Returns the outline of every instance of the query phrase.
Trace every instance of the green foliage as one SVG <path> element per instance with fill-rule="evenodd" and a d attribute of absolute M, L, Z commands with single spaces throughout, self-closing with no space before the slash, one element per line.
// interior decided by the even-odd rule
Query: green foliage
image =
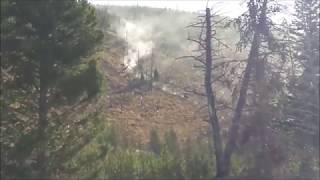
<path fill-rule="evenodd" d="M 94 175 L 96 170 L 99 170 L 99 161 L 104 159 L 108 154 L 108 153 L 117 149 L 118 147 L 118 140 L 119 136 L 116 131 L 114 127 L 107 125 L 100 119 L 92 126 L 90 128 L 87 132 L 96 132 L 93 134 L 88 136 L 90 137 L 89 141 L 80 148 L 75 148 L 76 152 L 71 155 L 68 159 L 62 166 L 65 167 L 65 173 L 72 170 L 72 174 L 69 175 L 69 177 L 89 177 L 92 175 Z"/>
<path fill-rule="evenodd" d="M 103 173 L 98 176 L 99 178 L 116 179 L 128 179 L 126 178 L 135 179 L 196 179 L 202 179 L 209 178 L 210 175 L 208 175 L 211 167 L 206 167 L 209 165 L 205 162 L 209 160 L 204 158 L 205 156 L 199 159 L 200 151 L 198 155 L 192 155 L 192 160 L 179 158 L 177 155 L 171 153 L 164 148 L 162 152 L 158 155 L 149 152 L 143 151 L 125 150 L 127 151 L 119 151 L 109 154 L 104 167 Z M 199 170 L 196 174 L 191 172 L 197 171 Z M 187 164 L 188 169 L 184 169 Z M 197 169 L 190 169 L 195 168 Z"/>
<path fill-rule="evenodd" d="M 87 63 L 84 63 L 72 68 L 72 69 L 68 70 L 61 80 L 58 82 L 58 86 L 61 91 L 61 94 L 71 101 L 74 100 L 80 96 L 84 93 L 86 93 L 88 98 L 91 98 L 97 94 L 101 90 L 102 86 L 102 80 L 103 82 L 102 74 L 98 71 L 97 66 L 96 60 L 92 60 Z"/>
<path fill-rule="evenodd" d="M 93 139 L 65 164 L 67 171 L 73 172 L 67 177 L 76 179 L 85 177 L 89 179 L 105 179 L 109 180 L 120 179 L 172 179 L 212 179 L 214 174 L 213 159 L 209 153 L 208 144 L 203 141 L 190 142 L 190 147 L 186 147 L 185 150 L 179 149 L 175 149 L 176 153 L 171 153 L 165 142 L 161 145 L 161 141 L 159 144 L 161 151 L 157 154 L 151 151 L 147 151 L 139 149 L 125 148 L 120 145 L 121 134 L 116 133 L 116 129 L 112 126 L 100 124 L 99 127 L 104 126 Z M 173 131 L 167 133 L 166 137 L 164 139 L 168 138 Z"/>
<path fill-rule="evenodd" d="M 70 75 L 69 80 L 74 80 L 79 89 L 74 90 L 76 96 L 80 90 L 85 90 L 89 97 L 92 97 L 99 92 L 101 77 L 97 71 L 95 62 L 90 62 L 86 65 L 82 65 L 79 71 L 75 70 L 77 66 L 81 63 L 80 59 L 91 54 L 103 36 L 96 26 L 95 11 L 85 0 L 76 0 L 64 1 L 44 0 L 40 1 L 32 0 L 25 1 L 21 0 L 5 0 L 1 2 L 1 19 L 1 42 L 5 44 L 1 50 L 1 74 L 5 74 L 5 82 L 1 88 L 1 102 L 6 102 L 0 105 L 6 110 L 1 113 L 1 117 L 6 123 L 1 126 L 5 133 L 1 139 L 5 144 L 5 153 L 1 155 L 1 169 L 4 169 L 2 176 L 9 179 L 15 177 L 19 178 L 23 177 L 27 178 L 32 177 L 36 168 L 30 161 L 38 163 L 35 157 L 38 151 L 46 151 L 49 155 L 48 159 L 54 159 L 57 157 L 52 154 L 52 138 L 59 136 L 54 132 L 64 128 L 58 127 L 60 124 L 55 121 L 56 115 L 50 111 L 52 106 L 58 108 L 60 104 L 56 104 L 55 97 L 62 88 L 57 82 L 61 79 L 68 79 L 66 76 Z M 47 118 L 47 109 L 50 113 L 49 120 L 42 118 L 43 127 L 39 125 L 38 121 L 40 112 Z M 75 85 L 69 82 L 63 85 L 69 90 L 63 92 L 62 96 L 71 96 L 70 84 Z M 39 147 L 40 138 L 45 139 L 43 144 L 47 144 L 49 140 L 49 147 L 45 149 Z M 77 71 L 73 75 L 64 73 L 70 69 Z M 51 161 L 45 166 L 51 167 L 55 162 Z M 39 103 L 39 95 L 44 100 L 43 103 Z M 21 173 L 11 171 L 7 168 L 15 169 Z M 60 146 L 65 146 L 62 140 Z M 43 136 L 39 135 L 41 131 Z M 83 83 L 86 79 L 87 83 Z"/>
<path fill-rule="evenodd" d="M 131 150 L 121 151 L 115 152 L 109 155 L 106 161 L 103 173 L 99 175 L 100 178 L 115 179 L 150 179 L 148 178 L 157 179 L 176 179 L 180 177 L 178 177 L 179 169 L 179 161 L 175 161 L 172 156 L 166 153 L 162 153 L 160 156 L 156 156 L 153 154 L 146 152 L 139 152 Z"/>
<path fill-rule="evenodd" d="M 172 129 L 169 130 L 171 131 L 166 132 L 164 136 L 164 145 L 163 145 L 168 151 L 169 152 L 173 154 L 174 154 L 178 155 L 175 153 L 179 152 L 179 146 L 177 137 L 175 131 Z"/>
<path fill-rule="evenodd" d="M 12 178 L 21 178 L 19 177 L 31 178 L 34 174 L 32 173 L 34 169 L 34 162 L 32 158 L 26 159 L 26 157 L 30 157 L 32 154 L 33 149 L 37 146 L 37 140 L 36 131 L 32 131 L 34 132 L 26 133 L 20 133 L 20 136 L 15 138 L 16 142 L 12 141 L 8 147 L 4 146 L 5 147 L 1 147 L 1 153 L 5 153 L 6 154 L 1 154 L 1 156 L 12 162 L 7 164 L 5 165 L 7 166 L 1 166 L 2 170 L 11 175 Z"/>
<path fill-rule="evenodd" d="M 246 174 L 248 173 L 251 168 L 252 170 L 253 164 L 254 162 L 252 157 L 248 157 L 248 155 L 247 154 L 235 153 L 233 157 L 231 162 L 232 166 L 231 172 L 234 176 Z"/>
<path fill-rule="evenodd" d="M 72 64 L 77 62 L 80 57 L 88 54 L 102 38 L 102 33 L 96 27 L 95 15 L 94 10 L 86 1 L 68 1 L 62 2 L 47 0 L 38 2 L 36 1 L 28 1 L 14 0 L 6 3 L 6 10 L 2 17 L 5 32 L 1 36 L 1 40 L 10 47 L 4 49 L 5 55 L 2 67 L 6 69 L 12 66 L 11 73 L 19 86 L 33 86 L 38 84 L 40 71 L 41 68 L 45 68 L 44 74 L 47 83 L 50 84 L 54 83 L 54 79 L 61 73 L 66 64 Z"/>
<path fill-rule="evenodd" d="M 214 177 L 215 171 L 215 163 L 213 153 L 210 149 L 208 142 L 204 140 L 197 138 L 195 142 L 188 140 L 185 149 L 185 154 L 183 154 L 183 165 L 184 173 L 187 178 L 185 179 L 209 179 L 213 177 Z"/>
<path fill-rule="evenodd" d="M 280 101 L 281 116 L 278 123 L 281 130 L 288 138 L 288 143 L 293 152 L 291 154 L 294 158 L 288 162 L 290 169 L 294 175 L 300 174 L 300 177 L 309 178 L 313 178 L 319 176 L 319 169 L 315 168 L 319 166 L 319 106 L 319 34 L 319 20 L 318 16 L 319 8 L 319 1 L 309 0 L 296 0 L 295 5 L 296 11 L 294 20 L 290 28 L 290 40 L 296 43 L 287 45 L 290 47 L 291 59 L 294 62 L 293 73 L 288 79 L 286 91 Z M 314 161 L 318 161 L 317 165 L 314 164 Z"/>
<path fill-rule="evenodd" d="M 106 152 L 110 149 L 112 148 L 116 148 L 118 145 L 119 141 L 118 137 L 119 138 L 114 127 L 112 126 L 109 128 L 108 128 L 105 130 L 100 134 L 96 137 L 97 143 L 98 143 L 101 150 L 101 151 Z"/>
<path fill-rule="evenodd" d="M 300 64 L 303 74 L 294 76 L 290 80 L 288 88 L 290 95 L 286 98 L 284 108 L 285 120 L 283 120 L 283 124 L 289 126 L 291 131 L 295 134 L 295 138 L 301 148 L 315 151 L 319 150 L 319 104 L 319 48 L 319 27 L 317 15 L 317 10 L 319 7 L 319 1 L 300 0 L 296 0 L 296 7 L 297 11 L 296 16 L 297 19 L 294 22 L 293 37 L 294 35 L 296 43 L 294 46 L 294 56 L 296 63 Z"/>

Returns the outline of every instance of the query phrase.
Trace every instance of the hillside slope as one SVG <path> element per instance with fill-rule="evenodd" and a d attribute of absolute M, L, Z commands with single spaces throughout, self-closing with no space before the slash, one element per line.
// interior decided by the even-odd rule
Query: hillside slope
<path fill-rule="evenodd" d="M 208 131 L 208 124 L 196 115 L 199 108 L 188 99 L 170 93 L 161 89 L 159 85 L 151 91 L 143 90 L 143 87 L 138 87 L 134 89 L 130 89 L 128 84 L 132 78 L 128 72 L 123 71 L 123 68 L 121 58 L 121 40 L 115 36 L 106 44 L 112 44 L 112 47 L 106 46 L 102 58 L 99 62 L 99 67 L 107 82 L 106 94 L 102 95 L 99 101 L 103 101 L 106 103 L 103 107 L 103 117 L 107 120 L 119 127 L 120 134 L 127 136 L 129 141 L 141 144 L 146 144 L 149 140 L 149 132 L 153 129 L 157 130 L 161 137 L 166 132 L 172 129 L 175 131 L 179 140 L 184 141 L 188 138 L 195 138 L 200 134 Z M 127 90 L 121 92 L 122 88 Z"/>

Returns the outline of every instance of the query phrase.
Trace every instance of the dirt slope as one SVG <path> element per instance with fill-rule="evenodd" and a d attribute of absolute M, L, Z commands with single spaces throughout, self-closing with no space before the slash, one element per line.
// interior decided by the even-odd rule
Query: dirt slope
<path fill-rule="evenodd" d="M 121 134 L 127 137 L 132 142 L 138 142 L 142 144 L 148 143 L 150 130 L 154 129 L 158 131 L 160 137 L 172 128 L 176 133 L 180 141 L 184 141 L 188 138 L 196 138 L 197 135 L 205 133 L 208 131 L 208 124 L 199 117 L 197 111 L 199 107 L 193 104 L 191 100 L 174 95 L 164 91 L 159 88 L 155 88 L 151 91 L 142 91 L 138 89 L 130 90 L 123 92 L 118 92 L 122 89 L 126 89 L 130 78 L 129 74 L 123 71 L 121 52 L 121 43 L 115 39 L 112 43 L 117 46 L 107 48 L 99 62 L 100 69 L 103 73 L 107 82 L 106 95 L 103 95 L 99 101 L 103 101 L 104 105 L 103 110 L 103 117 L 108 121 L 112 122 L 120 127 Z M 118 49 L 118 51 L 112 51 L 112 49 Z"/>

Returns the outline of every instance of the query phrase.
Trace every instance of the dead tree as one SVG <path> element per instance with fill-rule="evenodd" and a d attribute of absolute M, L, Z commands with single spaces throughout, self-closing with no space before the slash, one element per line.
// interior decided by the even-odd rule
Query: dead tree
<path fill-rule="evenodd" d="M 153 87 L 154 75 L 153 70 L 154 72 L 153 68 L 154 70 L 154 60 L 153 47 L 151 50 L 150 65 L 150 70 L 149 74 L 150 78 L 149 76 L 150 80 L 150 89 L 152 92 Z"/>
<path fill-rule="evenodd" d="M 209 123 L 211 124 L 215 157 L 216 157 L 217 177 L 221 176 L 223 172 L 224 163 L 223 158 L 223 147 L 221 135 L 221 131 L 216 108 L 216 101 L 212 86 L 213 80 L 213 64 L 212 45 L 211 41 L 216 38 L 212 35 L 216 33 L 212 28 L 212 21 L 213 15 L 211 15 L 210 8 L 206 8 L 205 16 L 200 16 L 200 21 L 187 27 L 200 28 L 201 32 L 198 39 L 193 39 L 189 37 L 187 39 L 198 44 L 200 49 L 196 50 L 200 54 L 197 56 L 183 56 L 176 59 L 187 58 L 191 58 L 201 64 L 196 67 L 203 69 L 204 73 L 204 81 L 205 93 L 200 93 L 195 90 L 191 91 L 197 95 L 201 94 L 201 96 L 205 97 L 207 102 L 207 106 L 209 119 Z M 219 41 L 218 39 L 215 40 Z"/>
<path fill-rule="evenodd" d="M 211 84 L 212 80 L 212 62 L 211 43 L 212 37 L 211 24 L 211 16 L 210 9 L 206 7 L 206 37 L 205 41 L 206 45 L 206 55 L 205 68 L 206 66 L 205 74 L 205 78 L 204 82 L 205 86 L 205 90 L 208 104 L 208 111 L 209 117 L 213 132 L 213 137 L 215 150 L 217 169 L 217 177 L 218 175 L 219 177 L 222 172 L 223 164 L 223 155 L 222 142 L 220 132 L 220 127 L 217 115 L 215 104 L 215 97 L 212 88 Z"/>
<path fill-rule="evenodd" d="M 145 80 L 144 73 L 144 66 L 141 58 L 140 57 L 140 52 L 138 48 L 137 57 L 137 64 L 136 66 L 138 75 L 141 81 L 144 81 Z"/>
<path fill-rule="evenodd" d="M 123 59 L 123 63 L 121 64 L 127 65 L 125 64 L 129 62 L 125 62 L 125 59 L 128 58 L 129 50 L 129 45 L 127 37 L 128 32 L 126 30 L 125 37 L 125 43 L 124 48 Z"/>

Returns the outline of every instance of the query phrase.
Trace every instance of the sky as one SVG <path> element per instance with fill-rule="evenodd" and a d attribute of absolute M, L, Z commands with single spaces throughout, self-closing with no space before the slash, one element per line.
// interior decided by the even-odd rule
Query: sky
<path fill-rule="evenodd" d="M 159 8 L 166 8 L 179 10 L 193 12 L 198 12 L 205 9 L 207 1 L 205 0 L 89 0 L 92 4 L 107 5 L 130 6 L 145 6 Z M 246 5 L 245 0 L 209 0 L 208 7 L 212 8 L 214 12 L 218 12 L 218 14 L 231 17 L 232 18 L 236 17 L 243 13 L 246 9 Z M 278 1 L 281 5 L 285 5 L 287 8 L 282 11 L 285 13 L 280 13 L 273 17 L 273 20 L 280 21 L 284 18 L 290 21 L 293 17 L 289 14 L 292 14 L 294 10 L 294 0 L 280 0 Z"/>

